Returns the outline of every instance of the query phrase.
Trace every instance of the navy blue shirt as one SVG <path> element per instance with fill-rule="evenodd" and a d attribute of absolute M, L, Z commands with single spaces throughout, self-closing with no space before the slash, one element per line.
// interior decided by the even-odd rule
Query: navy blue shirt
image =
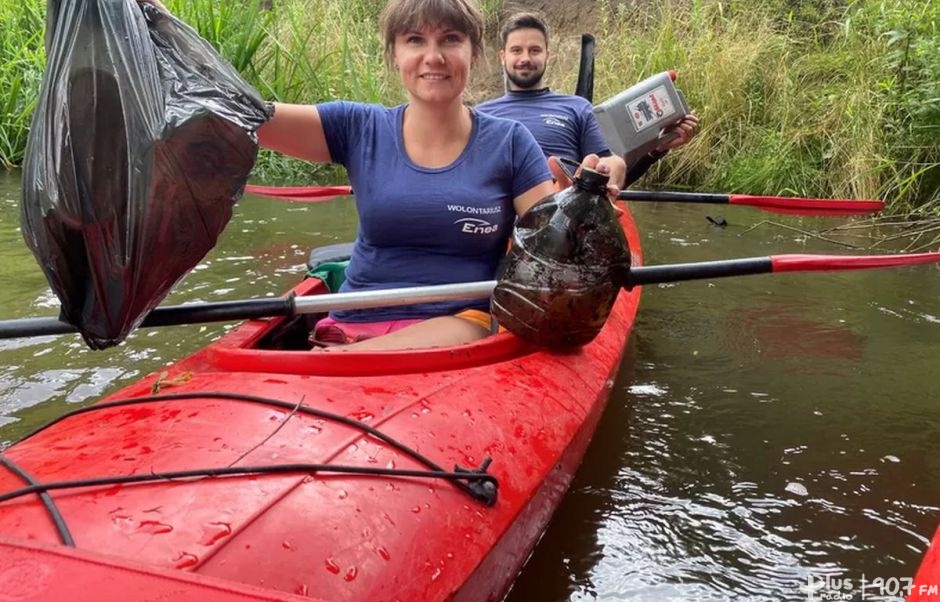
<path fill-rule="evenodd" d="M 455 161 L 442 168 L 426 168 L 413 163 L 406 153 L 401 132 L 405 105 L 394 107 L 347 102 L 333 102 L 317 105 L 332 160 L 345 166 L 355 195 L 360 224 L 342 292 L 491 280 L 504 253 L 515 217 L 513 199 L 539 184 L 552 179 L 545 158 L 531 134 L 517 123 L 473 112 L 473 128 L 465 149 Z M 458 301 L 363 310 L 332 312 L 333 319 L 352 322 L 378 321 L 451 315 L 469 308 L 487 309 L 488 300 Z"/>
<path fill-rule="evenodd" d="M 546 88 L 538 90 L 511 91 L 501 97 L 477 105 L 476 109 L 480 112 L 503 118 L 512 119 L 522 123 L 534 136 L 546 156 L 560 156 L 579 162 L 588 154 L 610 155 L 610 151 L 594 115 L 591 103 L 582 97 L 556 93 Z"/>

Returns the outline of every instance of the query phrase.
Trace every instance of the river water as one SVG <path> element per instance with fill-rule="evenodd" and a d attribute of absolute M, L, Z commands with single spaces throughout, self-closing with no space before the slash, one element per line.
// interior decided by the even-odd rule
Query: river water
<path fill-rule="evenodd" d="M 912 577 L 940 517 L 940 388 L 935 368 L 940 362 L 940 268 L 922 267 L 866 272 L 768 275 L 647 287 L 614 394 L 583 466 L 545 536 L 510 594 L 510 600 L 806 600 L 806 584 L 843 578 L 842 591 L 862 600 L 861 580 Z M 212 325 L 140 330 L 114 350 L 92 352 L 75 335 L 0 341 L 0 446 L 75 406 L 89 402 L 208 343 L 230 327 Z M 177 286 L 166 302 L 213 301 L 277 295 L 297 281 L 311 247 L 352 239 L 356 225 L 354 210 L 346 199 L 306 205 L 245 197 L 215 250 Z M 746 208 L 640 204 L 633 206 L 650 264 L 788 253 L 845 253 L 845 248 L 797 233 L 844 221 L 774 216 Z M 0 319 L 54 314 L 57 303 L 19 233 L 19 182 L 16 175 L 0 175 Z M 863 599 L 900 599 L 869 587 Z M 721 215 L 730 225 L 716 228 L 705 217 Z"/>

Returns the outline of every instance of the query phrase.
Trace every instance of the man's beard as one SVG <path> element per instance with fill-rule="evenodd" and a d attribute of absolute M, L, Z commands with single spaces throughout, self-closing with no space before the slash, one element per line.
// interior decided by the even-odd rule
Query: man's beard
<path fill-rule="evenodd" d="M 506 68 L 505 71 L 506 76 L 512 84 L 521 89 L 529 89 L 540 83 L 544 73 L 544 69 L 531 71 L 528 75 L 522 76 Z"/>

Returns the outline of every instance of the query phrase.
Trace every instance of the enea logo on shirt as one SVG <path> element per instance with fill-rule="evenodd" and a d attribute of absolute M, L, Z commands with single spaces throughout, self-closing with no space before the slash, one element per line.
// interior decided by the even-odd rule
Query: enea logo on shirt
<path fill-rule="evenodd" d="M 484 235 L 495 233 L 499 228 L 499 217 L 502 211 L 501 207 L 470 207 L 459 205 L 448 205 L 448 211 L 458 213 L 469 214 L 482 217 L 462 217 L 454 221 L 460 232 L 469 234 Z M 482 216 L 495 218 L 496 224 Z"/>
<path fill-rule="evenodd" d="M 570 128 L 570 122 L 569 118 L 563 115 L 553 114 L 543 114 L 539 115 L 545 125 L 564 128 Z"/>
<path fill-rule="evenodd" d="M 492 224 L 483 219 L 475 218 L 464 218 L 454 221 L 460 228 L 461 232 L 473 234 L 490 234 L 494 232 L 498 229 L 498 224 Z"/>

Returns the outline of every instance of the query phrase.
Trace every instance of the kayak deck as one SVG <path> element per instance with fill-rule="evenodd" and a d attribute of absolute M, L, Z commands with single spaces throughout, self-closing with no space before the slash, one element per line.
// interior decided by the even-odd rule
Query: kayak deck
<path fill-rule="evenodd" d="M 35 433 L 3 452 L 9 466 L 0 472 L 0 538 L 0 565 L 34 545 L 57 575 L 68 575 L 77 558 L 86 552 L 116 565 L 131 564 L 140 572 L 133 588 L 144 588 L 178 568 L 196 583 L 204 575 L 213 584 L 230 582 L 281 596 L 292 594 L 327 599 L 418 600 L 502 598 L 538 540 L 576 471 L 608 398 L 637 307 L 640 289 L 622 292 L 605 327 L 594 342 L 572 351 L 554 352 L 533 349 L 508 333 L 460 347 L 402 352 L 362 353 L 291 351 L 289 318 L 248 321 L 203 350 Z M 453 484 L 455 465 L 461 470 L 486 470 L 487 475 Z M 311 279 L 295 288 L 297 295 L 324 292 L 322 285 Z M 42 496 L 23 488 L 30 478 L 53 487 Z M 71 599 L 119 599 L 104 597 L 100 587 L 72 595 Z M 640 249 L 628 212 L 623 220 L 633 249 Z M 486 482 L 499 481 L 495 499 L 486 499 Z M 473 496 L 474 483 L 484 487 L 484 494 Z M 77 550 L 58 553 L 71 540 Z"/>

